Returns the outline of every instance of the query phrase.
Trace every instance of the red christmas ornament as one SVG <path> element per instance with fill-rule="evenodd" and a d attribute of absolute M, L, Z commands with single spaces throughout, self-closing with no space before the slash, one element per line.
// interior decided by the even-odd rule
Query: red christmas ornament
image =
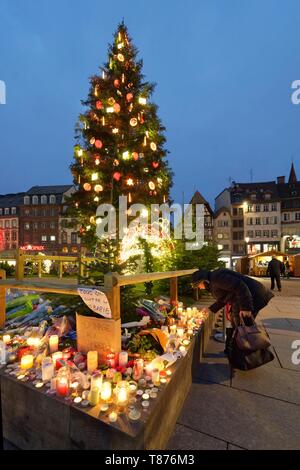
<path fill-rule="evenodd" d="M 99 99 L 96 103 L 96 108 L 99 110 L 103 108 L 103 105 L 101 101 Z"/>
<path fill-rule="evenodd" d="M 120 81 L 117 79 L 115 79 L 114 81 L 114 85 L 117 89 L 120 85 Z"/>
<path fill-rule="evenodd" d="M 128 102 L 131 102 L 133 99 L 133 94 L 131 93 L 127 93 L 126 98 Z"/>
<path fill-rule="evenodd" d="M 120 112 L 121 107 L 120 106 L 118 103 L 115 103 L 113 106 L 114 110 L 116 113 Z"/>
<path fill-rule="evenodd" d="M 132 155 L 133 158 L 136 162 L 139 158 L 139 154 L 137 152 L 133 152 Z"/>
<path fill-rule="evenodd" d="M 154 167 L 155 169 L 158 168 L 159 164 L 158 162 L 152 162 L 153 169 Z"/>
<path fill-rule="evenodd" d="M 96 148 L 100 148 L 98 149 L 102 148 L 103 144 L 101 140 L 98 139 L 94 141 L 96 142 L 94 143 Z"/>
<path fill-rule="evenodd" d="M 140 122 L 142 125 L 145 121 L 144 117 L 142 114 L 140 117 Z"/>
<path fill-rule="evenodd" d="M 119 181 L 121 177 L 121 173 L 120 172 L 116 172 L 113 174 L 113 178 L 117 181 Z"/>

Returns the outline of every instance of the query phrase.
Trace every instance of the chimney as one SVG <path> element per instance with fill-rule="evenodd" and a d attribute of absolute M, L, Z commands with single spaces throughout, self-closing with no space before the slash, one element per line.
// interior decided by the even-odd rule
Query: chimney
<path fill-rule="evenodd" d="M 277 179 L 277 184 L 285 184 L 285 176 L 278 176 Z"/>

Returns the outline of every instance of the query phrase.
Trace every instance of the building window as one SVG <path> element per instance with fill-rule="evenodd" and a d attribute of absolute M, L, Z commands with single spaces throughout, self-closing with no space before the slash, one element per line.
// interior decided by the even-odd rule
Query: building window
<path fill-rule="evenodd" d="M 249 238 L 253 238 L 254 234 L 253 230 L 249 230 L 251 231 L 247 231 L 247 235 Z"/>
<path fill-rule="evenodd" d="M 72 232 L 71 235 L 71 244 L 77 244 L 77 234 L 76 232 Z"/>
<path fill-rule="evenodd" d="M 41 198 L 41 204 L 47 204 L 47 196 L 46 195 L 42 195 Z"/>
<path fill-rule="evenodd" d="M 12 215 L 16 215 L 16 207 L 12 207 L 11 209 L 11 213 Z"/>
<path fill-rule="evenodd" d="M 238 208 L 238 215 L 243 215 L 243 208 L 241 207 L 242 208 Z"/>
<path fill-rule="evenodd" d="M 67 233 L 66 232 L 62 232 L 62 243 L 68 243 L 67 238 Z"/>
<path fill-rule="evenodd" d="M 34 195 L 32 198 L 32 204 L 37 205 L 38 203 L 38 196 Z"/>
<path fill-rule="evenodd" d="M 283 216 L 283 220 L 285 221 L 289 221 L 290 219 L 290 213 L 284 213 Z"/>
<path fill-rule="evenodd" d="M 296 212 L 298 213 L 295 213 L 295 220 L 300 220 L 300 212 Z"/>
<path fill-rule="evenodd" d="M 5 240 L 8 241 L 10 240 L 10 233 L 11 232 L 7 231 L 5 233 Z"/>
<path fill-rule="evenodd" d="M 38 224 L 39 223 L 35 222 L 33 224 L 33 230 L 38 230 Z"/>
<path fill-rule="evenodd" d="M 49 200 L 50 204 L 55 204 L 56 202 L 56 196 L 54 195 L 50 195 L 50 196 Z"/>
<path fill-rule="evenodd" d="M 47 235 L 42 235 L 41 237 L 41 241 L 44 242 L 48 241 L 47 240 Z"/>
<path fill-rule="evenodd" d="M 233 208 L 233 216 L 237 216 L 238 212 L 237 208 Z"/>
<path fill-rule="evenodd" d="M 264 217 L 263 220 L 263 224 L 265 225 L 269 225 L 270 221 L 269 217 Z"/>
<path fill-rule="evenodd" d="M 56 226 L 55 222 L 50 222 L 50 229 L 55 229 L 56 227 Z"/>
<path fill-rule="evenodd" d="M 0 220 L 0 228 L 3 228 L 3 225 L 4 221 L 2 220 Z"/>
<path fill-rule="evenodd" d="M 263 211 L 265 212 L 269 212 L 269 204 L 264 204 L 263 207 Z"/>
<path fill-rule="evenodd" d="M 264 238 L 265 237 L 269 237 L 269 230 L 264 230 L 263 233 Z"/>
<path fill-rule="evenodd" d="M 10 220 L 5 220 L 5 228 L 10 228 Z"/>
<path fill-rule="evenodd" d="M 9 208 L 5 208 L 4 210 L 4 214 L 7 215 L 9 215 Z"/>
<path fill-rule="evenodd" d="M 255 233 L 255 237 L 261 237 L 261 230 L 256 230 Z"/>
<path fill-rule="evenodd" d="M 253 218 L 249 218 L 248 220 L 247 218 L 247 225 L 253 225 Z"/>
<path fill-rule="evenodd" d="M 271 237 L 277 237 L 278 235 L 278 231 L 276 230 L 272 230 L 271 233 Z"/>
<path fill-rule="evenodd" d="M 256 218 L 255 220 L 255 224 L 257 225 L 261 225 L 261 219 L 260 218 Z"/>
<path fill-rule="evenodd" d="M 32 213 L 34 217 L 38 217 L 39 213 L 39 212 L 38 208 L 34 208 L 32 211 Z"/>
<path fill-rule="evenodd" d="M 218 250 L 222 250 L 223 249 L 223 245 L 219 244 L 217 246 Z"/>
<path fill-rule="evenodd" d="M 56 236 L 54 235 L 50 235 L 50 240 L 51 242 L 55 242 L 56 240 Z"/>
<path fill-rule="evenodd" d="M 223 236 L 224 239 L 229 239 L 229 237 L 228 233 L 224 233 Z"/>
<path fill-rule="evenodd" d="M 255 211 L 258 212 L 260 212 L 260 205 L 256 205 L 255 207 Z"/>
<path fill-rule="evenodd" d="M 248 212 L 253 212 L 253 205 L 248 205 Z"/>
<path fill-rule="evenodd" d="M 24 205 L 29 205 L 30 203 L 30 197 L 28 196 L 24 196 Z"/>
<path fill-rule="evenodd" d="M 51 208 L 50 213 L 50 214 L 52 217 L 56 216 L 57 213 L 56 208 Z"/>
<path fill-rule="evenodd" d="M 41 223 L 41 228 L 44 229 L 46 229 L 46 223 L 44 222 Z"/>
<path fill-rule="evenodd" d="M 277 211 L 277 203 L 273 203 L 271 206 L 271 211 Z"/>
<path fill-rule="evenodd" d="M 12 240 L 15 241 L 17 240 L 17 233 L 18 232 L 14 231 L 12 233 Z"/>
<path fill-rule="evenodd" d="M 25 223 L 24 224 L 24 230 L 29 230 L 30 228 L 30 224 L 31 223 L 27 222 Z"/>

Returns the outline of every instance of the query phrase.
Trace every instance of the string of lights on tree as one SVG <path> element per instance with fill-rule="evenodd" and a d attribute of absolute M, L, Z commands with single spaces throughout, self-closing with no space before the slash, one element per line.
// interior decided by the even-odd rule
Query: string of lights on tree
<path fill-rule="evenodd" d="M 102 203 L 111 203 L 117 208 L 119 195 L 127 196 L 129 203 L 141 203 L 147 206 L 153 203 L 160 204 L 169 200 L 169 192 L 172 182 L 172 174 L 166 159 L 164 128 L 157 114 L 157 106 L 150 101 L 154 90 L 154 85 L 145 81 L 142 72 L 142 61 L 137 59 L 137 51 L 130 38 L 125 24 L 121 23 L 118 27 L 108 51 L 108 61 L 100 70 L 100 74 L 90 77 L 90 88 L 87 100 L 82 102 L 87 110 L 80 115 L 76 133 L 77 143 L 74 148 L 74 160 L 71 166 L 76 190 L 71 199 L 76 209 L 76 217 L 81 223 L 81 236 L 87 245 L 95 244 L 97 222 L 101 223 L 95 216 L 97 206 Z"/>

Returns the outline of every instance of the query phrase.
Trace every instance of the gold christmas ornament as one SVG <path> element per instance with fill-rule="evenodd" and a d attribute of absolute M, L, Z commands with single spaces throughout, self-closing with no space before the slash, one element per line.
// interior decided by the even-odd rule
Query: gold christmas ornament
<path fill-rule="evenodd" d="M 125 59 L 123 54 L 119 53 L 117 56 L 117 57 L 120 62 L 124 62 Z"/>
<path fill-rule="evenodd" d="M 81 149 L 80 148 L 77 152 L 78 157 L 82 157 L 83 155 L 83 150 Z"/>
<path fill-rule="evenodd" d="M 155 185 L 153 181 L 150 181 L 148 184 L 148 185 L 150 189 L 150 190 L 154 190 L 155 189 Z"/>
<path fill-rule="evenodd" d="M 112 97 L 111 96 L 108 100 L 108 104 L 111 106 L 114 105 L 115 101 L 116 100 Z"/>
<path fill-rule="evenodd" d="M 90 140 L 90 144 L 93 145 L 94 144 L 96 139 L 94 138 L 96 137 L 92 137 Z"/>
<path fill-rule="evenodd" d="M 113 107 L 115 112 L 118 113 L 120 112 L 121 108 L 119 104 L 117 103 L 115 103 Z"/>
<path fill-rule="evenodd" d="M 118 159 L 115 159 L 113 163 L 114 166 L 119 166 L 120 163 Z"/>
<path fill-rule="evenodd" d="M 102 192 L 103 190 L 103 186 L 99 184 L 96 184 L 94 188 L 95 192 Z"/>
<path fill-rule="evenodd" d="M 128 178 L 126 181 L 126 184 L 129 186 L 133 186 L 134 184 L 134 182 L 132 178 Z"/>
<path fill-rule="evenodd" d="M 130 120 L 130 124 L 133 128 L 134 127 L 138 124 L 138 122 L 137 118 L 131 118 Z"/>
<path fill-rule="evenodd" d="M 157 149 L 157 145 L 155 144 L 157 143 L 151 142 L 150 146 L 151 150 L 156 151 Z"/>

